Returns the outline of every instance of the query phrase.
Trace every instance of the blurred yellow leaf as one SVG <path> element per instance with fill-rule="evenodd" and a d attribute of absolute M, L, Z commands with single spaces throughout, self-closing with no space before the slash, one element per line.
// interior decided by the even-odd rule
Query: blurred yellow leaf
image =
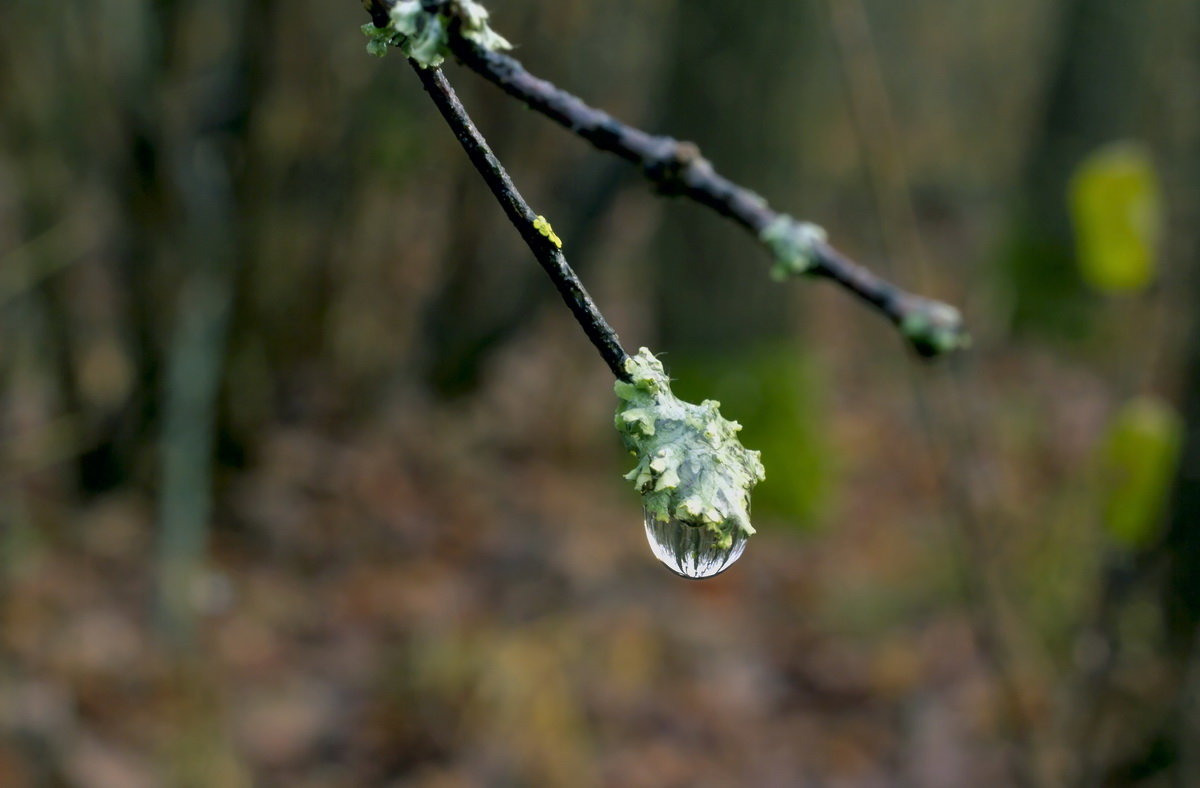
<path fill-rule="evenodd" d="M 1127 403 L 1116 415 L 1110 425 L 1105 443 L 1103 485 L 1105 528 L 1115 541 L 1129 548 L 1144 546 L 1154 537 L 1165 511 L 1165 504 L 1179 459 L 1183 427 L 1182 420 L 1172 406 L 1155 398 L 1139 397 Z"/>
<path fill-rule="evenodd" d="M 1118 142 L 1100 148 L 1087 157 L 1076 170 L 1070 183 L 1070 204 L 1076 239 L 1077 258 L 1082 278 L 1092 287 L 1104 293 L 1120 293 L 1140 290 L 1150 282 L 1155 272 L 1155 255 L 1162 224 L 1162 204 L 1159 180 L 1149 153 L 1142 145 L 1132 142 Z"/>

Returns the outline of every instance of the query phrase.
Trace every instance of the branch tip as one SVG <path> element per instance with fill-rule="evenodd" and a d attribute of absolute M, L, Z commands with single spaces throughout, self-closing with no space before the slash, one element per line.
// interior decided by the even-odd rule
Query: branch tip
<path fill-rule="evenodd" d="M 942 302 L 917 296 L 908 296 L 903 307 L 903 313 L 898 322 L 901 332 L 917 354 L 923 358 L 933 358 L 969 348 L 971 344 L 971 338 L 965 330 L 961 314 L 958 309 Z"/>

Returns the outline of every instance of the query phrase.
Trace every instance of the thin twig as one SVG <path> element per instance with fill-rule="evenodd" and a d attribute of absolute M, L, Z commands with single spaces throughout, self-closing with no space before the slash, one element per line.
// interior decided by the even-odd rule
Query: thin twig
<path fill-rule="evenodd" d="M 778 221 L 791 218 L 772 209 L 762 196 L 720 175 L 695 144 L 649 133 L 619 121 L 550 82 L 531 75 L 515 58 L 487 49 L 458 34 L 458 19 L 450 26 L 449 49 L 462 63 L 513 97 L 604 151 L 609 152 L 637 166 L 661 195 L 686 197 L 734 221 L 766 244 L 764 233 Z M 806 274 L 831 279 L 897 324 L 918 354 L 929 358 L 968 344 L 957 310 L 943 303 L 904 291 L 822 241 L 815 243 Z M 396 0 L 362 0 L 377 28 L 389 25 L 389 9 Z M 453 0 L 423 0 L 427 11 L 441 7 L 454 14 Z"/>
<path fill-rule="evenodd" d="M 443 72 L 438 68 L 426 68 L 411 62 L 424 87 L 509 218 L 555 286 L 580 325 L 617 378 L 628 379 L 624 364 L 628 357 L 615 332 L 605 320 L 557 244 L 535 227 L 538 216 L 524 200 L 504 168 L 472 121 Z"/>
<path fill-rule="evenodd" d="M 593 144 L 598 149 L 613 153 L 638 167 L 662 195 L 686 197 L 736 222 L 758 238 L 781 217 L 760 195 L 725 178 L 702 155 L 695 144 L 648 133 L 622 123 L 549 82 L 531 75 L 515 58 L 487 50 L 460 36 L 451 36 L 451 51 L 468 67 L 519 100 Z M 887 316 L 898 326 L 915 313 L 928 314 L 932 305 L 928 299 L 910 294 L 848 258 L 829 244 L 820 243 L 811 274 L 833 280 Z"/>

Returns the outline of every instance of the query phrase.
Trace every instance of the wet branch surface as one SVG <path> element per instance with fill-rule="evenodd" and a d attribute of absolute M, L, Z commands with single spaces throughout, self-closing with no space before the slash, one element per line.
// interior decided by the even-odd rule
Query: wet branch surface
<path fill-rule="evenodd" d="M 628 357 L 616 333 L 607 322 L 557 245 L 534 226 L 538 216 L 523 198 L 506 171 L 472 121 L 443 72 L 438 68 L 424 68 L 413 62 L 413 67 L 427 92 L 509 218 L 555 286 L 589 339 L 597 349 L 616 377 L 627 380 L 624 364 Z"/>

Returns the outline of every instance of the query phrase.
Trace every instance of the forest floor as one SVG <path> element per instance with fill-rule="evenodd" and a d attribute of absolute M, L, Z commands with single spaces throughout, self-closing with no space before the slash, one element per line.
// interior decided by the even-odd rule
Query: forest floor
<path fill-rule="evenodd" d="M 194 592 L 199 626 L 194 640 L 172 646 L 155 634 L 152 501 L 129 491 L 67 509 L 46 502 L 32 517 L 55 526 L 12 540 L 3 594 L 3 687 L 0 693 L 0 785 L 69 784 L 117 788 L 171 784 L 222 785 L 758 785 L 949 786 L 1008 783 L 1010 706 L 975 646 L 952 525 L 938 509 L 928 461 L 902 461 L 921 438 L 895 408 L 860 409 L 852 397 L 833 409 L 830 430 L 856 460 L 843 463 L 841 499 L 823 526 L 804 532 L 764 517 L 743 559 L 719 578 L 695 583 L 674 577 L 654 561 L 645 543 L 636 498 L 617 475 L 622 461 L 590 428 L 540 443 L 530 440 L 540 418 L 557 425 L 554 407 L 521 416 L 523 399 L 510 392 L 455 409 L 405 401 L 381 424 L 350 432 L 291 425 L 265 432 L 248 468 L 226 471 L 219 481 L 213 559 Z M 603 428 L 609 402 L 599 397 L 583 409 Z M 1037 682 L 1027 691 L 1037 715 Z"/>

